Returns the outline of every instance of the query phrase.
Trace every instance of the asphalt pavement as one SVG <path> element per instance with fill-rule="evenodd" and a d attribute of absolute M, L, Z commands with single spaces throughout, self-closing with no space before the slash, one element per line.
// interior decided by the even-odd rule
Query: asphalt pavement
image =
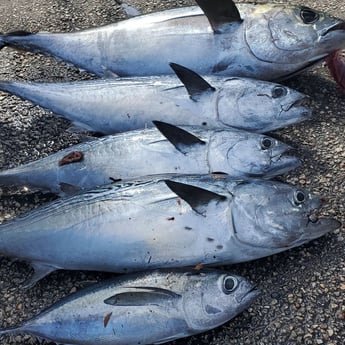
<path fill-rule="evenodd" d="M 188 339 L 174 342 L 178 344 L 270 345 L 314 344 L 343 344 L 345 337 L 345 231 L 344 227 L 306 245 L 277 255 L 252 262 L 234 266 L 230 269 L 252 279 L 263 292 L 262 296 L 245 312 L 230 322 L 212 331 Z M 332 216 L 344 223 L 345 120 L 345 94 L 340 91 L 324 66 L 318 66 L 284 83 L 311 96 L 315 113 L 313 120 L 275 132 L 274 135 L 295 147 L 303 162 L 303 166 L 282 179 L 326 197 L 329 201 L 323 213 Z M 82 135 L 66 131 L 70 124 L 39 107 L 13 96 L 0 92 L 0 169 L 12 167 L 43 157 L 82 140 Z M 114 0 L 0 0 L 0 33 L 14 30 L 67 32 L 111 23 L 124 18 L 124 13 Z M 111 276 L 110 274 L 87 272 L 54 272 L 29 290 L 20 289 L 21 284 L 31 273 L 29 266 L 21 262 L 12 262 L 7 258 L 0 258 L 0 328 L 16 325 L 36 314 L 64 296 L 90 283 Z M 56 82 L 92 78 L 89 74 L 48 57 L 7 48 L 0 50 L 0 79 L 13 80 L 52 81 Z M 53 199 L 53 196 L 23 191 L 11 194 L 0 190 L 0 222 L 25 212 Z M 135 5 L 145 13 L 179 6 L 192 5 L 194 1 L 165 1 L 159 0 L 136 1 L 127 1 Z M 345 18 L 345 4 L 338 0 L 306 1 L 292 3 L 305 5 Z M 39 345 L 38 340 L 29 336 L 16 335 L 0 339 L 1 345 Z"/>

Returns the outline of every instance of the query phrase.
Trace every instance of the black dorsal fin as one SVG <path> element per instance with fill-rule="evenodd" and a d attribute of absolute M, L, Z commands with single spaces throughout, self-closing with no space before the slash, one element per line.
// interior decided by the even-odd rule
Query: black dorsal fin
<path fill-rule="evenodd" d="M 23 30 L 18 30 L 14 31 L 11 31 L 5 34 L 5 36 L 27 36 L 34 35 L 32 34 L 34 33 Z"/>
<path fill-rule="evenodd" d="M 240 14 L 235 3 L 231 0 L 195 0 L 199 6 L 203 11 L 208 19 L 214 32 L 219 33 L 222 31 L 221 26 L 235 22 L 241 23 L 242 21 Z"/>
<path fill-rule="evenodd" d="M 195 145 L 204 145 L 207 143 L 194 135 L 178 127 L 164 122 L 158 121 L 153 121 L 153 123 L 160 132 L 174 145 L 176 149 L 185 154 L 187 154 L 191 147 Z"/>
<path fill-rule="evenodd" d="M 202 215 L 205 215 L 208 204 L 213 201 L 218 202 L 224 201 L 227 199 L 225 196 L 194 186 L 181 183 L 170 180 L 165 180 L 165 182 L 170 189 L 176 194 L 190 205 L 194 211 Z"/>
<path fill-rule="evenodd" d="M 181 65 L 174 63 L 169 64 L 177 76 L 184 85 L 192 100 L 198 101 L 201 95 L 207 92 L 214 92 L 215 88 L 211 86 L 208 82 L 195 72 Z"/>

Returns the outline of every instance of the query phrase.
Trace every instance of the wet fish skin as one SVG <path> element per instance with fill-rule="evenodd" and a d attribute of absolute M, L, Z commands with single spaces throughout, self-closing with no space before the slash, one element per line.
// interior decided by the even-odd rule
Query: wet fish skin
<path fill-rule="evenodd" d="M 30 262 L 36 271 L 28 285 L 32 285 L 47 274 L 57 269 L 90 270 L 117 272 L 137 271 L 156 268 L 219 264 L 230 264 L 252 260 L 284 251 L 319 237 L 339 227 L 340 223 L 332 218 L 317 218 L 312 213 L 321 208 L 321 198 L 292 186 L 274 181 L 257 180 L 245 183 L 220 176 L 166 176 L 115 184 L 89 192 L 58 200 L 25 215 L 3 223 L 0 227 L 0 253 Z"/>
<path fill-rule="evenodd" d="M 46 108 L 71 121 L 77 126 L 93 131 L 106 134 L 113 134 L 118 132 L 151 127 L 153 120 L 165 121 L 178 125 L 195 125 L 213 128 L 226 128 L 233 127 L 261 133 L 273 130 L 309 119 L 313 113 L 309 107 L 310 101 L 307 96 L 282 85 L 245 78 L 229 78 L 210 76 L 203 77 L 216 90 L 212 92 L 202 92 L 197 99 L 191 97 L 176 76 L 155 76 L 151 77 L 138 77 L 58 83 L 31 83 L 0 81 L 0 90 L 8 92 Z M 194 81 L 189 77 L 188 70 L 179 65 L 179 71 L 185 75 L 184 81 L 187 88 Z M 199 86 L 191 85 L 195 88 Z"/>
<path fill-rule="evenodd" d="M 7 170 L 0 171 L 0 186 L 30 187 L 59 194 L 70 194 L 78 191 L 92 189 L 109 183 L 113 180 L 124 180 L 148 175 L 161 174 L 206 174 L 214 172 L 222 172 L 240 179 L 249 179 L 254 177 L 271 178 L 277 175 L 285 173 L 299 166 L 300 160 L 289 153 L 291 147 L 277 140 L 267 136 L 234 129 L 210 130 L 197 127 L 179 127 L 157 122 L 158 128 L 164 128 L 169 134 L 168 138 L 157 129 L 150 129 L 127 132 L 90 141 L 76 145 L 36 161 Z M 81 157 L 77 161 L 67 164 L 60 163 L 74 153 L 80 153 Z M 183 136 L 189 137 L 202 141 L 194 143 L 182 143 Z"/>
<path fill-rule="evenodd" d="M 0 36 L 0 46 L 9 46 L 49 55 L 74 64 L 99 76 L 104 76 L 108 70 L 120 76 L 138 75 L 154 75 L 171 73 L 167 63 L 174 61 L 187 67 L 194 68 L 197 73 L 253 77 L 258 79 L 275 80 L 286 78 L 322 60 L 329 54 L 345 46 L 345 38 L 344 21 L 301 6 L 288 6 L 284 4 L 237 4 L 242 21 L 230 17 L 229 23 L 220 23 L 222 18 L 213 18 L 212 27 L 200 7 L 191 7 L 179 8 L 136 17 L 106 26 L 72 33 L 40 33 L 32 34 L 24 32 L 18 32 Z M 219 13 L 224 13 L 223 9 L 233 2 L 215 2 L 220 8 Z"/>
<path fill-rule="evenodd" d="M 223 271 L 205 270 L 200 272 L 189 270 L 162 270 L 118 277 L 81 290 L 65 298 L 17 328 L 0 331 L 0 335 L 18 333 L 27 333 L 59 343 L 75 345 L 121 345 L 154 344 L 163 343 L 209 330 L 218 326 L 228 321 L 250 306 L 260 293 L 246 278 Z"/>

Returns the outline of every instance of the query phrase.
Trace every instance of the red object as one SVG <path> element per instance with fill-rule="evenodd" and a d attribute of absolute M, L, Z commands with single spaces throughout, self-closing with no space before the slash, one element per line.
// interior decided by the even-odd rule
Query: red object
<path fill-rule="evenodd" d="M 332 76 L 335 80 L 342 90 L 345 90 L 345 58 L 342 56 L 341 51 L 338 50 L 333 53 L 327 57 L 326 62 Z"/>

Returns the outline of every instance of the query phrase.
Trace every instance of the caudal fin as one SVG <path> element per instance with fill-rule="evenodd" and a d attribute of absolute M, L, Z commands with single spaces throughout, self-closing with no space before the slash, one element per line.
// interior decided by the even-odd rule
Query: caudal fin
<path fill-rule="evenodd" d="M 11 335 L 21 333 L 22 331 L 21 327 L 11 327 L 4 329 L 0 330 L 0 338 L 5 335 Z"/>
<path fill-rule="evenodd" d="M 13 31 L 6 34 L 0 33 L 0 51 L 3 47 L 8 46 L 12 46 L 10 45 L 16 46 L 15 39 L 16 37 L 29 36 L 33 34 L 33 33 L 21 30 L 19 31 Z"/>
<path fill-rule="evenodd" d="M 4 46 L 5 48 L 6 44 L 3 33 L 0 33 L 0 51 Z"/>

